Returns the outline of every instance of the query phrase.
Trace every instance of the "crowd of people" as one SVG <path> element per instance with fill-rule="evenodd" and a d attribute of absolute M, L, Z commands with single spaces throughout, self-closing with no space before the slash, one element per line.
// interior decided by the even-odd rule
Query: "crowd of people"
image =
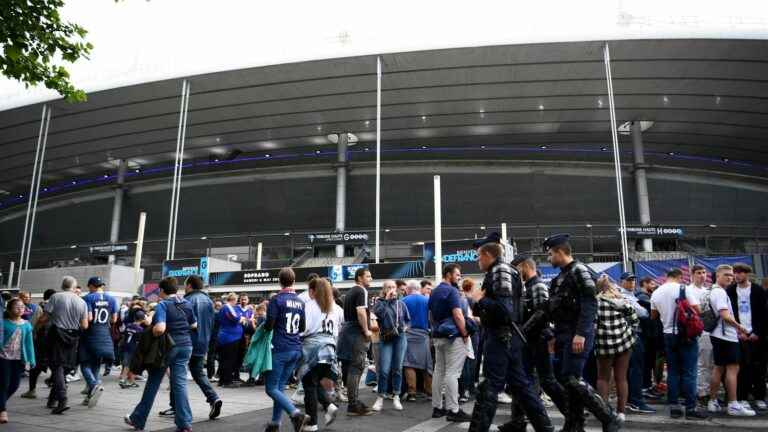
<path fill-rule="evenodd" d="M 433 418 L 470 423 L 469 432 L 488 432 L 499 403 L 511 403 L 511 420 L 498 427 L 501 432 L 523 432 L 529 423 L 536 431 L 555 431 L 546 407 L 555 406 L 565 417 L 564 432 L 582 432 L 588 410 L 607 432 L 619 430 L 629 414 L 652 414 L 665 403 L 671 418 L 704 419 L 718 413 L 733 416 L 753 416 L 768 409 L 766 398 L 766 368 L 768 364 L 768 287 L 755 284 L 748 264 L 720 265 L 711 276 L 701 265 L 691 268 L 691 283 L 684 283 L 681 269 L 669 269 L 663 284 L 625 272 L 617 281 L 595 272 L 573 258 L 567 234 L 550 237 L 543 243 L 550 263 L 562 271 L 549 283 L 542 281 L 535 259 L 521 255 L 508 260 L 496 234 L 476 242 L 482 282 L 462 277 L 462 271 L 477 271 L 452 263 L 444 266 L 438 285 L 428 280 L 384 281 L 378 294 L 371 294 L 372 274 L 363 266 L 354 275 L 355 286 L 342 293 L 327 279 L 311 274 L 306 292 L 296 293 L 296 275 L 290 267 L 279 271 L 280 291 L 262 299 L 231 293 L 215 298 L 206 293 L 200 277 L 188 276 L 181 287 L 172 276 L 159 282 L 159 301 L 151 302 L 137 296 L 118 303 L 98 276 L 90 279 L 84 296 L 74 278 L 65 276 L 59 290 L 47 289 L 40 304 L 33 303 L 29 292 L 3 298 L 4 314 L 0 352 L 0 423 L 8 422 L 7 400 L 20 388 L 23 375 L 29 377 L 29 389 L 20 396 L 35 400 L 38 377 L 50 370 L 46 407 L 55 415 L 69 410 L 68 387 L 78 370 L 85 383 L 83 405 L 94 408 L 105 390 L 101 379 L 120 365 L 119 388 L 127 390 L 143 387 L 140 401 L 123 421 L 135 430 L 143 430 L 164 376 L 170 379 L 169 407 L 159 414 L 173 417 L 178 431 L 191 431 L 192 417 L 187 388 L 188 372 L 205 397 L 213 420 L 222 414 L 224 389 L 261 386 L 275 403 L 266 431 L 277 432 L 284 412 L 297 432 L 316 432 L 320 422 L 331 425 L 344 402 L 348 416 L 367 416 L 391 407 L 398 412 L 410 403 L 430 400 Z M 369 407 L 359 393 L 363 382 L 375 387 L 375 399 Z M 474 400 L 471 413 L 461 406 Z M 299 389 L 290 395 L 288 385 Z"/>

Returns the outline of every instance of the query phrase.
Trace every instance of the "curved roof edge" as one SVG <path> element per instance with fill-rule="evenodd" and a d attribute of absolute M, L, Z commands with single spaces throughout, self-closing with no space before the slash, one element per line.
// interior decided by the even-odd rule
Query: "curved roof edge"
<path fill-rule="evenodd" d="M 292 2 L 241 2 L 237 9 L 214 7 L 212 1 L 188 2 L 177 0 L 158 2 L 95 2 L 76 0 L 67 3 L 62 15 L 90 30 L 88 38 L 95 46 L 91 58 L 68 66 L 73 82 L 88 93 L 143 83 L 224 71 L 305 61 L 368 55 L 463 47 L 537 43 L 645 39 L 768 39 L 768 4 L 761 2 L 740 5 L 736 12 L 730 3 L 656 0 L 616 0 L 612 2 L 502 2 L 484 5 L 394 1 L 383 7 L 374 3 L 339 0 L 302 4 L 300 14 Z M 0 78 L 0 111 L 58 99 L 58 94 L 41 87 L 28 89 L 16 81 Z"/>

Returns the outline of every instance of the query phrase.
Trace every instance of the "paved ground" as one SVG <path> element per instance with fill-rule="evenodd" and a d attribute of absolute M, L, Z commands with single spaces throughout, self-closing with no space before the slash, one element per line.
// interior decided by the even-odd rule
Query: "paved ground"
<path fill-rule="evenodd" d="M 37 432 L 50 431 L 95 432 L 128 431 L 122 420 L 122 416 L 133 408 L 140 398 L 141 389 L 123 390 L 118 387 L 116 376 L 105 378 L 105 393 L 100 400 L 98 406 L 92 409 L 79 405 L 82 397 L 79 393 L 83 386 L 83 380 L 70 384 L 70 398 L 73 408 L 61 416 L 50 415 L 44 407 L 45 399 L 33 400 L 22 399 L 17 396 L 28 388 L 26 381 L 22 383 L 22 388 L 9 403 L 11 423 L 0 426 L 0 432 Z M 214 422 L 207 419 L 208 407 L 200 390 L 190 380 L 190 398 L 195 422 L 193 428 L 195 432 L 257 432 L 263 430 L 271 414 L 271 400 L 265 395 L 263 387 L 232 389 L 224 389 L 219 392 L 225 402 L 222 417 Z M 426 401 L 405 404 L 405 410 L 399 413 L 391 408 L 391 401 L 386 401 L 384 411 L 368 417 L 346 417 L 343 405 L 337 421 L 326 430 L 335 432 L 465 432 L 467 424 L 457 425 L 449 423 L 442 419 L 431 419 L 431 405 Z M 640 432 L 690 431 L 701 432 L 719 432 L 725 429 L 735 432 L 765 430 L 768 426 L 768 415 L 746 419 L 719 417 L 703 422 L 672 420 L 662 411 L 664 407 L 659 406 L 659 415 L 629 415 L 625 430 Z M 167 380 L 161 388 L 147 426 L 150 431 L 174 429 L 173 420 L 157 417 L 157 412 L 167 407 L 168 395 Z M 502 423 L 508 419 L 509 407 L 503 406 L 497 414 L 496 423 Z M 362 389 L 361 394 L 365 402 L 372 403 L 375 395 L 368 389 Z M 558 428 L 564 420 L 557 410 L 550 410 L 550 414 Z M 594 421 L 590 419 L 587 432 L 597 432 L 601 430 Z M 290 424 L 285 420 L 282 432 L 291 432 Z M 471 413 L 472 404 L 466 404 L 463 409 Z M 44 385 L 38 389 L 41 395 L 47 391 Z"/>

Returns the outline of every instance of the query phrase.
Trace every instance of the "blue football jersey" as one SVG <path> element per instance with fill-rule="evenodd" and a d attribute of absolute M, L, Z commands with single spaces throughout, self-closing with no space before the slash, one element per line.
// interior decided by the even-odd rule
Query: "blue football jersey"
<path fill-rule="evenodd" d="M 95 293 L 90 293 L 84 297 L 90 316 L 90 323 L 85 335 L 85 342 L 93 346 L 107 346 L 111 347 L 113 343 L 111 333 L 112 316 L 118 311 L 118 305 L 115 298 L 105 293 L 97 292 Z"/>
<path fill-rule="evenodd" d="M 272 342 L 273 349 L 277 352 L 296 351 L 301 351 L 301 340 L 300 335 L 305 323 L 305 306 L 303 301 L 292 291 L 282 291 L 270 301 L 267 310 L 268 321 L 274 318 L 275 321 Z"/>

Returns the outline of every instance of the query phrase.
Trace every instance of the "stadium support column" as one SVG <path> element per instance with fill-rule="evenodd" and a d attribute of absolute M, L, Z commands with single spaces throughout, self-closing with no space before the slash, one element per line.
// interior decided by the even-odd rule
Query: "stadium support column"
<path fill-rule="evenodd" d="M 650 225 L 651 221 L 646 171 L 646 166 L 644 156 L 644 150 L 642 138 L 642 129 L 640 121 L 633 121 L 631 125 L 631 132 L 633 145 L 634 161 L 634 178 L 636 186 L 639 214 L 640 221 L 641 225 Z M 647 252 L 653 251 L 652 239 L 647 238 L 642 240 L 643 250 Z"/>
<path fill-rule="evenodd" d="M 442 274 L 442 236 L 441 232 L 442 228 L 441 207 L 441 183 L 439 175 L 434 175 L 434 228 L 435 246 L 434 250 L 435 272 L 435 279 L 437 282 Z"/>
<path fill-rule="evenodd" d="M 28 270 L 30 252 L 33 238 L 36 213 L 40 189 L 41 177 L 44 164 L 48 133 L 51 116 L 51 109 L 47 105 L 43 105 L 42 110 L 40 130 L 38 137 L 37 146 L 32 176 L 30 184 L 30 190 L 24 228 L 23 238 L 18 273 L 18 287 L 22 289 L 22 275 L 24 270 Z"/>
<path fill-rule="evenodd" d="M 124 193 L 124 186 L 127 163 L 123 160 L 119 160 L 114 198 L 112 218 L 110 233 L 110 242 L 113 246 L 118 241 L 121 221 Z M 114 264 L 116 255 L 112 254 L 108 258 L 108 264 Z"/>
<path fill-rule="evenodd" d="M 337 175 L 336 210 L 336 231 L 341 232 L 345 230 L 346 212 L 347 176 L 347 168 L 348 164 L 347 155 L 348 134 L 346 132 L 338 134 L 338 142 L 336 171 Z M 336 257 L 340 258 L 344 257 L 344 244 L 340 244 L 336 246 Z"/>

